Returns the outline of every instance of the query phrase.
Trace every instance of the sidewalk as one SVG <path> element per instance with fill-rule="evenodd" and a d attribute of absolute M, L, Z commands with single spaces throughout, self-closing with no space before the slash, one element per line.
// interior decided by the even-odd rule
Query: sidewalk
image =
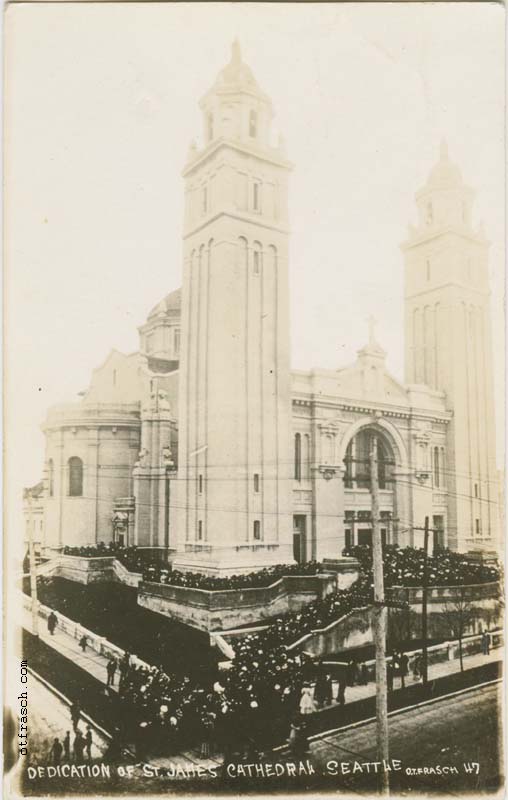
<path fill-rule="evenodd" d="M 57 627 L 53 636 L 49 633 L 45 619 L 39 617 L 39 638 L 52 648 L 86 671 L 106 686 L 107 674 L 106 666 L 109 659 L 97 653 L 89 647 L 83 652 L 77 640 Z M 32 632 L 32 620 L 31 613 L 23 608 L 21 615 L 21 624 L 27 631 Z M 119 672 L 118 667 L 115 676 L 115 685 L 111 687 L 118 692 Z"/>
<path fill-rule="evenodd" d="M 106 666 L 108 659 L 89 648 L 83 653 L 77 640 L 65 632 L 56 628 L 54 635 L 49 633 L 45 619 L 39 618 L 39 638 L 46 644 L 64 657 L 70 660 L 77 666 L 86 671 L 100 682 L 106 684 L 107 677 Z M 223 762 L 221 757 L 212 757 L 205 759 L 200 757 L 198 751 L 189 750 L 170 756 L 150 757 L 149 763 L 154 766 L 164 767 L 173 766 L 180 766 L 185 770 L 190 770 L 199 767 L 207 769 L 220 766 Z M 21 619 L 22 625 L 27 631 L 32 632 L 32 620 L 30 611 L 23 610 Z M 115 675 L 115 684 L 112 688 L 118 693 L 119 674 L 118 669 Z M 134 745 L 130 744 L 131 749 L 134 749 Z"/>
<path fill-rule="evenodd" d="M 502 647 L 492 648 L 489 656 L 481 653 L 470 655 L 464 655 L 464 670 L 471 669 L 498 661 L 502 661 Z M 460 662 L 458 658 L 429 665 L 428 670 L 428 679 L 433 680 L 451 675 L 460 672 Z M 372 681 L 365 685 L 347 686 L 345 692 L 345 700 L 347 704 L 376 695 L 376 683 Z M 415 679 L 411 673 L 405 677 L 405 686 L 409 687 L 421 683 L 421 679 Z M 394 677 L 393 690 L 395 691 L 401 688 L 401 677 Z M 333 680 L 333 698 L 337 698 L 338 682 Z M 323 707 L 323 709 L 334 707 L 335 703 Z"/>
<path fill-rule="evenodd" d="M 39 638 L 56 651 L 105 685 L 107 678 L 106 666 L 108 659 L 89 648 L 83 653 L 76 639 L 57 627 L 53 636 L 49 633 L 45 620 L 40 618 Z M 178 764 L 185 768 L 218 766 L 223 762 L 220 756 L 202 759 L 197 750 L 190 750 L 170 756 L 150 757 L 150 764 L 161 767 Z M 490 655 L 477 654 L 464 656 L 464 668 L 467 670 L 503 660 L 503 647 L 491 649 Z M 345 695 L 346 706 L 375 696 L 376 688 L 375 681 L 366 684 L 347 687 Z M 441 678 L 460 672 L 459 658 L 429 665 L 428 672 L 429 681 Z M 31 614 L 25 609 L 22 613 L 22 626 L 31 633 Z M 405 679 L 405 686 L 409 687 L 421 683 L 410 674 Z M 394 680 L 394 692 L 401 688 L 401 680 L 397 676 Z M 338 681 L 333 681 L 333 697 L 337 697 Z M 117 693 L 119 676 L 118 669 L 115 676 L 116 684 L 113 688 Z M 337 708 L 335 701 L 332 705 L 324 706 L 322 710 Z"/>

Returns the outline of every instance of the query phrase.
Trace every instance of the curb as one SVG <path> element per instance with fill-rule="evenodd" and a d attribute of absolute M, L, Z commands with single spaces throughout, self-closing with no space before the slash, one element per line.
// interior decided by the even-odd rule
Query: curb
<path fill-rule="evenodd" d="M 43 684 L 46 688 L 60 699 L 64 703 L 71 708 L 72 704 L 70 700 L 31 667 L 28 667 L 28 672 L 34 675 L 38 681 Z M 83 711 L 82 710 L 81 715 L 84 720 L 92 726 L 106 738 L 109 740 L 113 739 L 110 733 L 109 733 Z"/>
<path fill-rule="evenodd" d="M 388 717 L 392 717 L 415 709 L 431 705 L 442 700 L 449 699 L 477 689 L 493 685 L 497 683 L 502 683 L 503 678 L 497 678 L 492 680 L 478 684 L 475 684 L 460 690 L 428 699 L 416 704 L 395 709 L 388 713 Z M 327 730 L 308 737 L 309 742 L 320 740 L 337 733 L 344 732 L 367 725 L 376 721 L 376 717 L 373 716 L 347 725 Z M 273 748 L 273 752 L 279 752 L 287 749 L 287 743 Z"/>
<path fill-rule="evenodd" d="M 436 703 L 442 700 L 453 698 L 472 691 L 499 683 L 502 683 L 502 677 L 485 682 L 469 686 L 451 693 L 434 697 L 409 706 L 405 706 L 388 712 L 388 717 L 396 716 L 400 714 Z M 313 741 L 325 738 L 330 735 L 340 732 L 363 726 L 376 721 L 376 717 L 371 717 L 348 725 L 322 732 L 309 737 L 309 741 Z"/>

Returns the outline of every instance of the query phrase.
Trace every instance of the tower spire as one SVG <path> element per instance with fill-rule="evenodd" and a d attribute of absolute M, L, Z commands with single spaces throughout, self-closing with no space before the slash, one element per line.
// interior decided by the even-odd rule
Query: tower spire
<path fill-rule="evenodd" d="M 240 44 L 238 38 L 235 38 L 232 44 L 231 53 L 231 63 L 234 65 L 239 65 L 242 61 Z"/>

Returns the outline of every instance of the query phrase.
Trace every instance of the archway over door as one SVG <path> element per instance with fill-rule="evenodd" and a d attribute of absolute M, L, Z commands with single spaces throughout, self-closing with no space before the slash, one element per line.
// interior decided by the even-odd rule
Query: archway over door
<path fill-rule="evenodd" d="M 397 501 L 395 481 L 396 467 L 399 462 L 393 440 L 385 430 L 377 425 L 367 423 L 353 431 L 345 447 L 343 460 L 345 469 L 343 481 L 344 489 L 344 539 L 346 547 L 372 543 L 372 522 L 371 507 L 372 503 L 370 457 L 371 448 L 374 442 L 377 449 L 377 476 L 379 489 L 381 534 L 383 542 L 392 543 L 396 537 Z"/>

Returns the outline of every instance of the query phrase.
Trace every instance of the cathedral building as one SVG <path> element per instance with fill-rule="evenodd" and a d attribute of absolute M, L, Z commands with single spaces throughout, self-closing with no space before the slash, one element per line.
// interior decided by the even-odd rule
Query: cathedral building
<path fill-rule="evenodd" d="M 218 573 L 248 571 L 276 563 L 338 557 L 346 545 L 371 542 L 371 485 L 369 456 L 373 435 L 376 439 L 382 537 L 387 542 L 421 547 L 424 518 L 429 517 L 434 545 L 465 551 L 498 549 L 499 526 L 488 273 L 488 242 L 472 221 L 472 195 L 444 145 L 424 187 L 416 195 L 418 220 L 402 246 L 405 264 L 405 384 L 390 375 L 371 321 L 368 340 L 354 363 L 337 369 L 290 370 L 288 180 L 292 168 L 281 140 L 274 145 L 271 134 L 272 105 L 234 44 L 230 61 L 200 103 L 203 122 L 203 147 L 192 144 L 184 167 L 185 197 L 182 286 L 155 306 L 139 329 L 140 351 L 127 356 L 114 350 L 93 374 L 88 391 L 76 403 L 50 408 L 43 428 L 46 438 L 45 473 L 36 504 L 44 549 L 112 541 L 160 551 L 176 568 Z"/>

